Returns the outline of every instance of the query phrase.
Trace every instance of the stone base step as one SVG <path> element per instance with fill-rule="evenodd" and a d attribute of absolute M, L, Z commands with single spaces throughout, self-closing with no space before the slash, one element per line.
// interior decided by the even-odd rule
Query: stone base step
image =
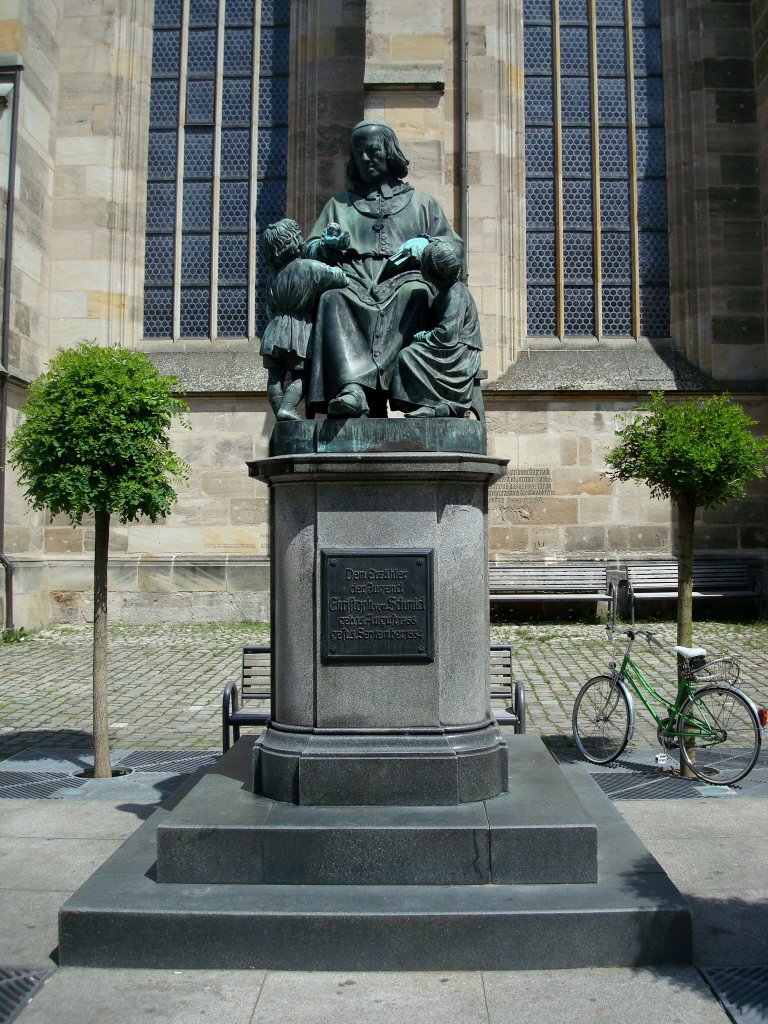
<path fill-rule="evenodd" d="M 691 914 L 676 888 L 580 765 L 561 770 L 596 828 L 598 839 L 598 883 L 478 885 L 336 885 L 160 883 L 156 880 L 157 830 L 173 816 L 173 805 L 158 810 L 64 905 L 60 913 L 60 961 L 62 965 L 121 967 L 314 970 L 460 970 L 632 966 L 691 961 Z M 526 784 L 514 774 L 521 760 L 549 757 L 537 737 L 509 737 L 513 792 Z M 219 762 L 218 774 L 240 790 L 243 784 L 235 760 Z"/>
<path fill-rule="evenodd" d="M 356 806 L 318 807 L 279 802 L 247 791 L 253 738 L 242 738 L 215 769 L 209 772 L 157 828 L 157 876 L 161 883 L 184 883 L 284 885 L 463 885 L 597 882 L 597 831 L 561 770 L 536 736 L 510 743 L 510 791 L 485 801 L 449 806 L 425 807 Z"/>

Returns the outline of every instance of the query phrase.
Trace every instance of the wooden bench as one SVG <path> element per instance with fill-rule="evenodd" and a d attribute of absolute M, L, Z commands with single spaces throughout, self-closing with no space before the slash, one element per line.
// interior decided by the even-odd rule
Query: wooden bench
<path fill-rule="evenodd" d="M 241 683 L 231 682 L 224 689 L 222 703 L 222 739 L 223 753 L 228 750 L 231 742 L 240 739 L 240 727 L 244 725 L 264 725 L 270 720 L 272 699 L 270 668 L 271 648 L 267 646 L 245 646 L 242 655 Z M 525 733 L 525 699 L 523 682 L 514 678 L 512 663 L 512 649 L 510 644 L 495 644 L 490 647 L 492 709 L 499 725 L 512 725 L 517 734 Z"/>
<path fill-rule="evenodd" d="M 241 676 L 239 687 L 236 682 L 229 683 L 225 686 L 222 703 L 222 738 L 223 752 L 228 751 L 230 744 L 230 729 L 233 741 L 240 739 L 240 725 L 264 725 L 270 719 L 272 712 L 271 673 L 271 647 L 263 645 L 244 646 L 242 653 Z"/>
<path fill-rule="evenodd" d="M 599 563 L 525 563 L 510 562 L 506 563 L 489 563 L 489 597 L 491 603 L 542 600 L 571 601 L 578 600 L 607 602 L 611 614 L 615 617 L 616 603 L 616 589 L 614 583 L 608 580 L 608 567 Z"/>
<path fill-rule="evenodd" d="M 735 598 L 759 600 L 762 590 L 754 565 L 745 559 L 712 559 L 695 559 L 693 569 L 693 599 L 708 598 L 712 599 Z M 678 599 L 678 562 L 674 561 L 656 561 L 627 564 L 628 596 L 630 605 L 631 623 L 635 623 L 635 602 L 642 600 Z"/>
<path fill-rule="evenodd" d="M 490 655 L 491 709 L 499 725 L 512 725 L 516 734 L 525 734 L 525 694 L 523 681 L 514 677 L 512 661 L 512 647 L 508 644 L 490 644 Z"/>

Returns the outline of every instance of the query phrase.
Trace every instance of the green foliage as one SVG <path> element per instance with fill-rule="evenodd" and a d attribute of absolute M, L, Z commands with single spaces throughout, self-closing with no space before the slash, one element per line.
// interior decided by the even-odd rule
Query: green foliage
<path fill-rule="evenodd" d="M 639 407 L 640 415 L 626 422 L 616 433 L 622 442 L 605 457 L 610 468 L 606 475 L 615 480 L 633 480 L 647 484 L 654 498 L 670 498 L 677 504 L 684 502 L 708 508 L 743 497 L 746 483 L 765 474 L 768 463 L 768 439 L 754 435 L 751 429 L 756 423 L 727 395 L 717 395 L 705 400 L 665 401 L 663 393 L 654 393 L 650 401 Z"/>
<path fill-rule="evenodd" d="M 169 449 L 168 429 L 177 415 L 186 427 L 187 405 L 171 391 L 179 383 L 173 378 L 160 376 L 146 355 L 137 351 L 99 346 L 92 342 L 83 342 L 58 354 L 50 363 L 49 371 L 32 382 L 22 421 L 10 443 L 11 463 L 18 468 L 26 496 L 34 508 L 48 507 L 53 514 L 67 513 L 73 524 L 80 523 L 83 515 L 92 511 L 106 512 L 124 523 L 144 515 L 153 521 L 169 512 L 176 497 L 174 486 L 187 478 L 189 466 Z"/>
<path fill-rule="evenodd" d="M 25 630 L 23 626 L 17 629 L 3 630 L 0 636 L 0 643 L 7 644 L 22 642 L 29 638 L 29 634 Z"/>

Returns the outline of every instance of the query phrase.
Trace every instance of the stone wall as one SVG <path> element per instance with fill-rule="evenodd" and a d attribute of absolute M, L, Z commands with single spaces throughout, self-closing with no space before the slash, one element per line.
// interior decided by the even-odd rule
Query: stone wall
<path fill-rule="evenodd" d="M 55 150 L 50 317 L 51 350 L 69 346 L 81 338 L 94 338 L 101 343 L 133 345 L 140 336 L 142 316 L 144 210 L 146 187 L 147 133 L 152 46 L 151 17 L 153 4 L 140 0 L 67 0 L 61 24 L 58 59 L 61 85 L 56 112 L 57 137 Z"/>
<path fill-rule="evenodd" d="M 662 4 L 669 178 L 672 333 L 697 365 L 720 381 L 768 379 L 759 163 L 760 138 L 755 99 L 754 47 L 751 0 L 694 0 L 685 4 Z"/>
<path fill-rule="evenodd" d="M 49 328 L 48 314 L 51 267 L 51 245 L 50 232 L 53 203 L 53 177 L 57 126 L 55 117 L 60 91 L 60 51 L 62 16 L 62 0 L 41 4 L 28 4 L 20 0 L 4 4 L 4 18 L 0 23 L 0 51 L 18 53 L 24 63 L 20 88 L 11 303 L 9 366 L 12 379 L 29 380 L 43 371 L 47 356 Z M 0 200 L 5 209 L 7 179 L 7 140 L 0 176 Z M 3 116 L 2 130 L 6 139 L 10 130 L 11 114 L 9 109 Z M 0 274 L 2 269 L 3 251 L 0 255 Z"/>
<path fill-rule="evenodd" d="M 761 196 L 763 269 L 763 311 L 768 314 L 768 6 L 761 0 L 753 0 L 752 10 L 753 18 L 757 114 L 759 145 Z"/>

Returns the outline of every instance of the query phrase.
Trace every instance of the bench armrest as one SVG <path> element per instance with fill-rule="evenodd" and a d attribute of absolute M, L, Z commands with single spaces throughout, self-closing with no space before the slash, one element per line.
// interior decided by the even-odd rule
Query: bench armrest
<path fill-rule="evenodd" d="M 239 693 L 237 683 L 233 682 L 227 684 L 224 689 L 222 699 L 222 740 L 223 752 L 226 753 L 230 745 L 230 737 L 229 735 L 231 715 L 236 714 L 240 707 Z"/>

